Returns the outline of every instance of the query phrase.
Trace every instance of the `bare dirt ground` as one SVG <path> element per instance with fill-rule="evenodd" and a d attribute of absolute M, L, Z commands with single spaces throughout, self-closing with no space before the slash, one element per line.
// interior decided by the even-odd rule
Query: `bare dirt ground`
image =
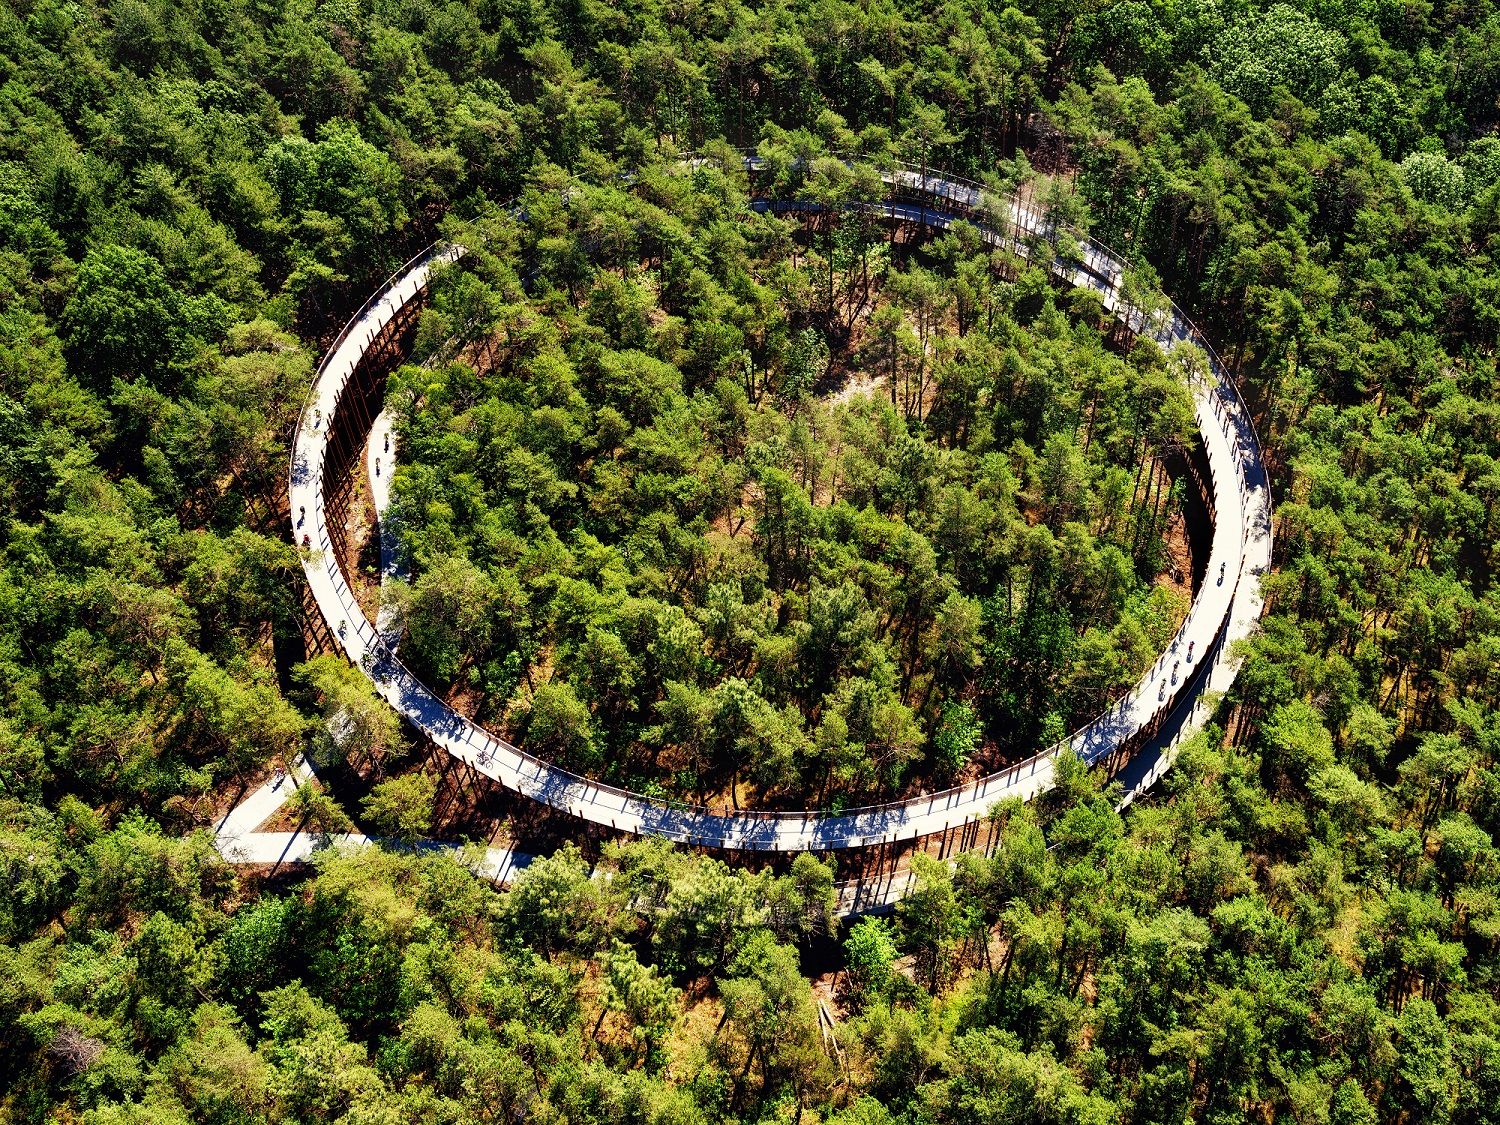
<path fill-rule="evenodd" d="M 1165 542 L 1169 560 L 1167 568 L 1156 580 L 1156 584 L 1166 586 L 1190 601 L 1193 595 L 1192 585 L 1193 565 L 1192 552 L 1187 533 L 1186 519 L 1179 510 L 1172 516 L 1165 533 Z"/>
<path fill-rule="evenodd" d="M 888 397 L 888 381 L 884 376 L 876 375 L 865 370 L 850 373 L 839 390 L 830 395 L 826 401 L 833 407 L 845 405 L 857 396 L 879 397 Z"/>

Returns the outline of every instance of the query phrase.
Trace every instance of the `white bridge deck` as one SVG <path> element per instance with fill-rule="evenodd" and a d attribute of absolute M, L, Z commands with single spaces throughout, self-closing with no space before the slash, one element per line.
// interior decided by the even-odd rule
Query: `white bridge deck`
<path fill-rule="evenodd" d="M 1131 691 L 1100 717 L 1053 747 L 1008 769 L 952 790 L 842 813 L 713 809 L 659 801 L 572 774 L 511 745 L 448 706 L 404 667 L 362 612 L 335 558 L 328 532 L 324 472 L 330 430 L 343 391 L 368 347 L 404 305 L 421 298 L 433 263 L 457 259 L 459 247 L 438 246 L 410 262 L 356 314 L 320 366 L 293 443 L 289 509 L 308 513 L 295 529 L 296 540 L 311 536 L 303 567 L 314 599 L 350 660 L 368 673 L 380 695 L 448 753 L 511 790 L 599 825 L 694 845 L 793 852 L 865 847 L 939 833 L 984 819 L 993 803 L 1008 797 L 1030 798 L 1050 786 L 1054 757 L 1065 746 L 1089 763 L 1099 761 L 1160 719 L 1154 734 L 1119 774 L 1129 800 L 1149 787 L 1169 765 L 1176 743 L 1205 719 L 1202 696 L 1228 688 L 1237 672 L 1231 642 L 1251 635 L 1262 609 L 1258 578 L 1271 563 L 1271 510 L 1264 462 L 1248 411 L 1222 364 L 1176 305 L 1149 318 L 1122 305 L 1119 288 L 1127 267 L 1106 249 L 1089 241 L 1077 263 L 1054 262 L 1055 274 L 1099 293 L 1107 310 L 1169 351 L 1190 342 L 1204 348 L 1209 374 L 1192 385 L 1197 421 L 1211 473 L 1214 530 L 1206 577 L 1178 634 Z M 894 201 L 876 207 L 892 217 L 942 228 L 956 219 L 943 205 L 978 209 L 982 189 L 961 180 L 901 170 L 888 177 Z M 986 241 L 1027 254 L 1026 238 L 1049 235 L 1040 213 L 1009 200 L 1012 223 L 1004 233 L 982 227 Z M 894 194 L 924 188 L 932 203 L 895 202 Z M 1203 660 L 1212 664 L 1205 676 L 1192 675 Z M 770 203 L 778 209 L 797 209 L 806 204 Z M 1185 660 L 1191 642 L 1196 661 Z"/>

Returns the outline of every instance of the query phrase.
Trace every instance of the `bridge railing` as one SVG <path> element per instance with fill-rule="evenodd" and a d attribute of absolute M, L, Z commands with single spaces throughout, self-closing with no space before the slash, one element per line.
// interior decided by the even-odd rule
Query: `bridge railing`
<path fill-rule="evenodd" d="M 1038 769 L 1067 747 L 1087 747 L 1091 735 L 1134 694 L 1142 693 L 1193 620 L 1192 610 L 1172 638 L 1172 644 L 1131 692 L 1117 699 L 1084 726 L 1032 756 L 972 782 L 900 800 L 832 810 L 752 810 L 696 805 L 683 801 L 652 797 L 580 775 L 539 758 L 491 733 L 439 700 L 448 722 L 463 728 L 466 742 L 475 737 L 573 787 L 661 809 L 734 820 L 815 822 L 828 819 L 894 814 L 936 807 L 997 788 L 1006 789 L 1016 778 Z M 1120 301 L 1120 282 L 1129 270 L 1128 261 L 1100 242 L 1088 237 L 1082 244 L 1112 268 L 1105 272 L 1089 269 L 1106 284 L 1128 326 L 1141 330 L 1181 325 L 1189 339 L 1205 351 L 1220 396 L 1227 394 L 1233 410 L 1249 432 L 1258 458 L 1261 451 L 1247 407 L 1222 361 L 1188 317 L 1168 297 L 1171 313 L 1166 325 Z M 963 177 L 922 175 L 917 167 L 900 163 L 901 171 L 918 176 L 921 193 L 977 213 L 986 196 L 1004 203 L 1016 219 L 1015 230 L 1056 242 L 1059 233 L 1037 209 Z M 431 694 L 389 650 L 356 601 L 320 527 L 320 548 L 328 551 L 328 570 L 347 622 L 351 622 L 362 646 L 414 690 Z M 442 251 L 444 244 L 438 240 L 415 254 L 372 293 L 345 325 L 318 366 L 313 386 L 317 386 L 337 352 L 368 313 L 413 269 Z M 1165 698 L 1139 728 L 1146 729 L 1180 705 L 1181 688 Z M 990 236 L 1022 248 L 1019 236 L 998 232 L 983 222 L 975 224 Z M 314 467 L 316 503 L 323 507 L 323 464 Z M 1235 465 L 1242 505 L 1246 495 L 1243 460 Z M 974 194 L 972 200 L 958 200 L 954 185 Z M 1023 229 L 1019 218 L 1022 213 L 1040 221 Z M 1223 619 L 1214 627 L 1214 645 L 1223 636 Z M 1055 261 L 1052 269 L 1064 273 L 1070 262 Z M 327 456 L 327 442 L 320 446 L 319 461 Z M 298 419 L 299 432 L 307 410 L 306 403 Z M 903 182 L 899 177 L 893 185 L 893 197 Z M 941 193 L 929 190 L 932 184 L 943 184 Z M 568 807 L 565 793 L 556 807 Z M 1237 590 L 1241 575 L 1238 570 L 1233 589 Z M 1227 407 L 1221 423 L 1228 428 Z M 1243 536 L 1239 571 L 1243 570 Z M 746 155 L 747 168 L 756 159 Z M 1184 677 L 1183 689 L 1193 677 Z M 506 205 L 514 214 L 515 202 Z M 1087 270 L 1086 263 L 1071 263 Z"/>

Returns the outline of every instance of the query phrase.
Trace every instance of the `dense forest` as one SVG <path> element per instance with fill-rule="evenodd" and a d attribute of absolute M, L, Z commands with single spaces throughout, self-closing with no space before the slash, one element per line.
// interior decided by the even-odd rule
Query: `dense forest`
<path fill-rule="evenodd" d="M 339 0 L 4 2 L 0 28 L 0 1118 L 31 1122 L 891 1122 L 1491 1122 L 1500 1119 L 1500 611 L 1496 601 L 1500 292 L 1500 18 L 1486 2 L 925 4 Z M 766 148 L 789 196 L 834 204 L 879 195 L 866 170 L 898 158 L 1020 192 L 1129 257 L 1138 290 L 1164 289 L 1195 317 L 1240 378 L 1271 460 L 1278 526 L 1266 615 L 1235 688 L 1154 793 L 1119 813 L 1106 780 L 1063 761 L 1057 788 L 1029 807 L 997 807 L 995 854 L 912 860 L 916 882 L 892 918 L 834 924 L 831 867 L 811 856 L 759 873 L 645 842 L 558 851 L 497 892 L 445 857 L 371 848 L 277 882 L 223 863 L 204 828 L 238 794 L 336 725 L 398 761 L 405 737 L 359 676 L 305 653 L 284 494 L 288 436 L 321 347 L 388 272 L 441 233 L 473 244 L 468 263 L 438 279 L 413 359 L 391 382 L 403 446 L 397 502 L 413 564 L 406 646 L 428 677 L 562 759 L 681 795 L 794 792 L 852 801 L 960 773 L 968 756 L 1029 751 L 1118 690 L 1181 607 L 1171 575 L 1185 372 L 1016 259 L 985 253 L 963 227 L 927 241 L 833 208 L 798 221 L 749 211 L 729 147 Z M 377 817 L 321 795 L 320 819 Z"/>
<path fill-rule="evenodd" d="M 739 805 L 742 790 L 834 809 L 901 791 L 904 777 L 940 785 L 960 775 L 988 730 L 991 749 L 1030 752 L 1103 711 L 1154 660 L 1186 611 L 1186 565 L 1176 587 L 1155 583 L 1179 489 L 1161 466 L 1197 440 L 1184 359 L 1143 340 L 1124 359 L 1105 348 L 1098 294 L 1081 289 L 1072 320 L 1059 309 L 1043 270 L 1009 254 L 989 254 L 975 227 L 962 222 L 928 245 L 898 254 L 871 212 L 815 225 L 752 210 L 738 155 L 689 174 L 633 168 L 631 186 L 572 191 L 564 213 L 536 191 L 526 195 L 522 230 L 488 222 L 466 264 L 439 277 L 418 332 L 417 358 L 390 382 L 387 399 L 400 417 L 395 519 L 416 579 L 385 592 L 409 631 L 403 650 L 415 671 L 511 727 L 533 752 L 640 790 Z M 827 159 L 759 188 L 778 197 L 852 195 L 861 179 L 878 193 L 879 171 L 862 161 L 837 185 Z M 765 144 L 767 161 L 794 169 L 796 147 Z M 512 265 L 540 260 L 528 299 Z M 571 261 L 597 269 L 591 288 L 572 283 Z"/>

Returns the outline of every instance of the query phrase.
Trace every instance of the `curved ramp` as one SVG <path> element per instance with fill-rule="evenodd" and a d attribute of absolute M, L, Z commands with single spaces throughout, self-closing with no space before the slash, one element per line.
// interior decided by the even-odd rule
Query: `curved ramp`
<path fill-rule="evenodd" d="M 1144 746 L 1121 772 L 1129 800 L 1150 786 L 1169 765 L 1177 742 L 1204 720 L 1203 694 L 1226 689 L 1237 673 L 1231 643 L 1251 634 L 1261 613 L 1258 577 L 1271 563 L 1270 500 L 1263 460 L 1249 414 L 1226 370 L 1193 324 L 1175 307 L 1148 315 L 1125 306 L 1120 291 L 1126 263 L 1091 240 L 1073 262 L 1054 261 L 1052 270 L 1068 282 L 1097 290 L 1107 310 L 1169 351 L 1191 343 L 1203 349 L 1209 370 L 1192 384 L 1197 422 L 1211 471 L 1214 532 L 1206 578 L 1176 636 L 1134 688 L 1105 713 L 1044 752 L 983 779 L 945 791 L 833 815 L 819 810 L 769 812 L 707 808 L 657 800 L 573 774 L 508 743 L 452 709 L 406 669 L 359 607 L 332 551 L 324 477 L 332 425 L 345 389 L 368 348 L 403 308 L 421 296 L 434 263 L 454 260 L 463 252 L 457 246 L 434 246 L 411 260 L 364 304 L 321 362 L 293 442 L 289 508 L 308 515 L 297 519 L 296 540 L 308 539 L 303 566 L 312 596 L 351 661 L 365 670 L 382 696 L 444 750 L 508 789 L 604 827 L 686 843 L 728 849 L 807 851 L 865 847 L 941 833 L 983 819 L 994 802 L 1011 797 L 1027 799 L 1050 787 L 1054 758 L 1066 746 L 1087 763 L 1099 762 L 1137 737 Z M 893 199 L 873 207 L 896 219 L 944 227 L 983 206 L 983 188 L 971 182 L 901 169 L 887 176 Z M 987 242 L 1027 255 L 1031 241 L 1053 235 L 1043 215 L 1012 200 L 1007 230 L 977 224 Z M 808 204 L 761 200 L 761 205 L 781 210 L 803 209 Z M 916 205 L 893 198 L 911 190 L 922 194 Z M 1170 669 L 1181 660 L 1183 673 L 1171 683 Z M 1197 658 L 1190 666 L 1185 659 L 1190 642 Z"/>

